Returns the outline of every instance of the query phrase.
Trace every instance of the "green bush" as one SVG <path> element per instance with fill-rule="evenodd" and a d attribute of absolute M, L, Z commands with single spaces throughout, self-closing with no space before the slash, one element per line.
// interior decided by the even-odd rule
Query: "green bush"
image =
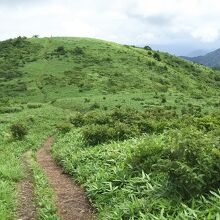
<path fill-rule="evenodd" d="M 123 140 L 128 139 L 132 137 L 138 136 L 140 133 L 138 127 L 135 125 L 129 125 L 125 123 L 121 122 L 116 122 L 114 125 L 113 130 L 114 128 L 114 135 L 113 139 L 116 140 Z"/>
<path fill-rule="evenodd" d="M 114 129 L 109 127 L 106 125 L 88 125 L 82 128 L 82 132 L 84 140 L 88 146 L 89 145 L 94 146 L 108 141 L 114 138 L 115 133 Z"/>
<path fill-rule="evenodd" d="M 161 57 L 160 57 L 159 53 L 155 52 L 153 55 L 153 58 L 158 61 L 161 61 Z"/>
<path fill-rule="evenodd" d="M 71 123 L 76 127 L 83 127 L 81 126 L 85 125 L 84 116 L 83 114 L 79 112 L 75 112 L 71 117 L 70 115 L 70 123 Z"/>
<path fill-rule="evenodd" d="M 66 133 L 70 132 L 71 128 L 72 128 L 71 125 L 72 124 L 64 123 L 62 124 L 60 124 L 56 126 L 57 130 L 60 132 L 65 134 Z"/>
<path fill-rule="evenodd" d="M 13 113 L 22 111 L 24 109 L 21 107 L 3 107 L 1 108 L 0 109 L 0 113 Z"/>
<path fill-rule="evenodd" d="M 125 108 L 116 108 L 111 111 L 107 112 L 103 111 L 95 111 L 95 110 L 84 113 L 77 112 L 70 117 L 70 122 L 76 127 L 82 127 L 83 133 L 84 138 L 87 143 L 93 145 L 103 143 L 112 140 L 116 141 L 128 139 L 132 137 L 138 136 L 145 133 L 151 134 L 152 133 L 160 133 L 170 126 L 168 122 L 172 117 L 172 119 L 176 117 L 176 112 L 169 108 L 169 110 L 163 109 L 149 109 L 144 112 L 133 109 Z M 102 134 L 101 137 L 97 134 L 97 141 L 95 136 L 98 131 L 103 132 L 108 130 L 107 128 L 111 129 L 111 135 L 105 134 L 107 135 Z M 91 134 L 89 134 L 89 128 L 91 128 Z M 95 137 L 90 137 L 90 135 L 93 136 Z"/>
<path fill-rule="evenodd" d="M 27 128 L 22 124 L 16 123 L 18 124 L 15 124 L 11 125 L 10 129 L 12 136 L 14 139 L 18 139 L 20 140 L 24 138 L 25 136 L 26 134 L 27 136 Z"/>
<path fill-rule="evenodd" d="M 152 50 L 150 46 L 147 45 L 143 47 L 145 48 L 143 49 L 148 50 Z"/>
<path fill-rule="evenodd" d="M 72 54 L 75 55 L 83 55 L 84 53 L 84 52 L 83 48 L 77 46 L 77 47 L 72 50 Z"/>
<path fill-rule="evenodd" d="M 166 97 L 162 97 L 161 102 L 162 103 L 166 103 L 167 102 Z"/>
<path fill-rule="evenodd" d="M 162 144 L 163 142 L 161 137 L 157 139 L 156 140 L 155 136 L 151 136 L 146 139 L 140 144 L 138 146 L 135 150 L 131 156 L 132 157 L 128 159 L 128 163 L 132 166 L 134 171 L 140 171 L 144 170 L 144 172 L 148 173 L 148 174 L 154 171 L 158 171 L 159 164 L 158 163 L 163 157 L 164 152 L 166 148 L 166 145 Z"/>
<path fill-rule="evenodd" d="M 145 120 L 141 120 L 137 121 L 137 125 L 141 133 L 152 133 L 156 130 L 155 126 L 150 120 L 144 119 Z"/>
<path fill-rule="evenodd" d="M 104 125 L 94 124 L 88 125 L 83 127 L 82 130 L 83 139 L 87 145 L 93 146 L 107 142 L 111 141 L 115 141 L 124 140 L 135 136 L 139 134 L 139 132 L 137 128 L 133 126 L 130 126 L 124 123 L 120 122 L 116 122 L 113 127 L 105 124 Z"/>
<path fill-rule="evenodd" d="M 60 55 L 65 55 L 66 52 L 64 46 L 59 46 L 59 47 L 55 49 L 55 52 Z"/>
<path fill-rule="evenodd" d="M 28 103 L 27 106 L 28 108 L 33 109 L 42 107 L 42 104 L 40 103 Z"/>
<path fill-rule="evenodd" d="M 196 118 L 195 121 L 196 125 L 198 128 L 208 132 L 209 131 L 214 130 L 218 125 L 219 124 L 220 124 L 216 118 L 211 116 L 207 116 L 200 118 Z"/>
<path fill-rule="evenodd" d="M 113 121 L 112 120 L 109 114 L 107 114 L 103 112 L 92 111 L 87 113 L 84 116 L 84 120 L 85 124 L 97 124 L 102 125 L 107 124 L 105 125 L 109 124 L 108 125 L 112 124 Z"/>
<path fill-rule="evenodd" d="M 210 136 L 205 135 L 203 132 L 193 129 L 188 128 L 180 131 L 170 131 L 163 135 L 158 139 L 152 138 L 144 141 L 134 152 L 129 161 L 135 171 L 139 171 L 143 170 L 147 173 L 163 173 L 163 175 L 167 176 L 167 182 L 166 184 L 169 188 L 170 192 L 176 193 L 181 196 L 183 200 L 187 200 L 198 195 L 207 193 L 211 190 L 217 190 L 220 186 L 220 151 L 219 147 L 215 146 L 215 140 Z"/>
<path fill-rule="evenodd" d="M 114 121 L 118 121 L 123 122 L 129 124 L 131 124 L 135 122 L 139 121 L 143 119 L 143 115 L 142 112 L 134 109 L 126 108 L 115 108 L 110 114 L 111 117 Z"/>
<path fill-rule="evenodd" d="M 165 169 L 168 173 L 169 181 L 176 190 L 181 194 L 183 198 L 187 198 L 208 192 L 211 190 L 214 190 L 220 187 L 220 166 L 219 162 L 220 158 L 220 153 L 219 148 L 215 147 L 213 138 L 207 136 L 202 132 L 186 129 L 180 133 L 176 133 L 171 134 L 175 142 L 175 145 L 167 151 L 166 157 L 170 160 L 166 163 Z"/>

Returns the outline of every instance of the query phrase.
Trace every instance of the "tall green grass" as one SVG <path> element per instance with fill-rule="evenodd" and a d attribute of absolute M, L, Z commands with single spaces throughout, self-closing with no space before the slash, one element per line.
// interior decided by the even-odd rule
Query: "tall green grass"
<path fill-rule="evenodd" d="M 146 133 L 138 138 L 132 138 L 126 141 L 115 141 L 114 137 L 105 143 L 105 136 L 97 136 L 97 138 L 102 137 L 104 141 L 94 146 L 86 141 L 88 137 L 84 135 L 83 124 L 76 128 L 65 134 L 61 133 L 57 136 L 57 141 L 52 150 L 54 157 L 60 165 L 80 183 L 85 189 L 88 196 L 97 212 L 98 219 L 218 219 L 220 208 L 218 200 L 219 196 L 219 177 L 220 171 L 219 162 L 220 152 L 219 137 L 220 127 L 218 111 L 205 117 L 204 113 L 200 113 L 192 111 L 192 116 L 184 114 L 177 119 L 163 113 L 164 109 L 162 112 L 151 112 L 151 121 L 155 116 L 157 120 L 169 118 L 168 122 L 173 124 L 160 132 Z M 113 118 L 109 118 L 106 122 L 106 116 L 114 115 L 114 113 L 97 113 L 96 114 L 86 113 L 85 116 L 76 118 L 85 124 L 105 122 L 105 126 L 111 126 Z M 127 120 L 133 125 L 136 123 L 140 124 L 140 120 L 146 120 L 145 118 L 141 118 L 137 110 L 135 114 L 123 113 L 123 109 L 119 111 L 121 120 Z M 86 131 L 93 133 L 92 129 Z"/>

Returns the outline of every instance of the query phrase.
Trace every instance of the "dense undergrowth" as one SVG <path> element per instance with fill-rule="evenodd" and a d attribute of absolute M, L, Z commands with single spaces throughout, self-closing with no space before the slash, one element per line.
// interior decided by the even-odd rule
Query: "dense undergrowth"
<path fill-rule="evenodd" d="M 149 126 L 146 122 L 146 118 L 141 118 L 140 115 L 146 115 L 150 112 L 138 112 L 134 110 L 136 114 L 130 110 L 116 109 L 115 111 L 104 113 L 90 112 L 77 117 L 71 117 L 71 122 L 81 128 L 74 129 L 66 134 L 61 134 L 57 138 L 58 140 L 53 149 L 53 153 L 57 161 L 63 166 L 65 170 L 76 178 L 85 188 L 98 213 L 98 218 L 103 219 L 216 219 L 219 217 L 220 207 L 218 203 L 220 196 L 218 189 L 220 188 L 220 181 L 219 177 L 220 171 L 219 161 L 220 157 L 220 149 L 219 136 L 220 134 L 219 111 L 209 115 L 172 115 L 167 122 L 171 122 L 172 126 L 164 126 L 164 129 L 159 132 L 151 128 L 149 133 Z M 118 132 L 116 137 L 110 135 L 106 141 L 106 130 L 102 133 L 103 129 L 99 130 L 101 125 L 117 131 L 117 126 L 112 127 L 112 123 L 118 122 L 119 118 L 114 116 L 116 112 L 120 114 L 120 120 L 124 122 L 128 120 L 131 126 L 126 128 L 122 133 Z M 137 132 L 131 140 L 133 130 L 132 126 L 139 124 L 141 120 L 146 127 L 145 134 L 137 138 Z M 163 115 L 166 123 L 167 110 L 163 110 L 161 114 L 155 113 L 156 111 L 151 111 L 151 117 L 148 117 L 153 121 L 154 113 L 157 120 Z M 97 134 L 89 126 L 96 126 Z M 130 139 L 121 143 L 120 139 Z"/>

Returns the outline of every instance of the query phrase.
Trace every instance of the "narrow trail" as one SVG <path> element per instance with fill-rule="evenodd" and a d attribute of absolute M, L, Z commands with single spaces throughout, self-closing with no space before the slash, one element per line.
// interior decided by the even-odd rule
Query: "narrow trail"
<path fill-rule="evenodd" d="M 56 205 L 58 210 L 58 214 L 61 220 L 89 220 L 93 219 L 89 204 L 85 196 L 83 191 L 68 175 L 64 174 L 63 170 L 58 166 L 56 164 L 50 154 L 50 147 L 53 141 L 53 137 L 49 137 L 43 146 L 37 153 L 37 161 L 40 166 L 43 170 L 45 174 L 48 178 L 48 180 L 53 190 L 55 195 Z"/>
<path fill-rule="evenodd" d="M 33 184 L 32 173 L 30 165 L 28 162 L 27 155 L 24 155 L 23 160 L 23 167 L 25 178 L 20 182 L 19 182 L 17 187 L 18 193 L 17 198 L 18 204 L 17 211 L 16 215 L 17 219 L 22 220 L 35 220 L 36 218 L 36 208 L 34 202 L 34 189 Z"/>

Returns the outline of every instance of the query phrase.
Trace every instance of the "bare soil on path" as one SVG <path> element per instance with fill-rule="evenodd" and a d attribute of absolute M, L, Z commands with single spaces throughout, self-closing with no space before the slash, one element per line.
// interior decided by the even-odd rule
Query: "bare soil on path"
<path fill-rule="evenodd" d="M 89 203 L 84 194 L 83 190 L 74 182 L 72 178 L 64 173 L 61 167 L 58 166 L 54 161 L 50 153 L 50 147 L 53 141 L 53 137 L 49 137 L 42 147 L 37 153 L 37 161 L 40 166 L 43 170 L 48 179 L 49 183 L 54 191 L 57 209 L 58 209 L 58 214 L 61 220 L 89 220 L 94 219 L 91 211 Z"/>

